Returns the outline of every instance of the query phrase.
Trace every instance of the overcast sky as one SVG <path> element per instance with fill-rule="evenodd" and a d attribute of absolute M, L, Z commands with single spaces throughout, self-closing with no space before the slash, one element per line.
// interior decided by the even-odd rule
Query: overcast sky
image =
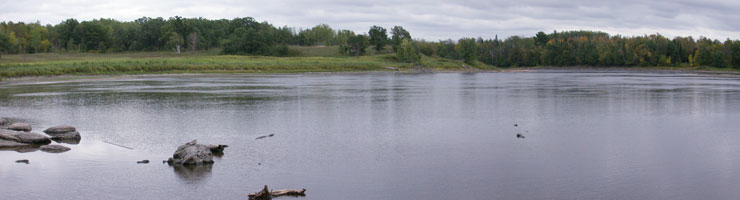
<path fill-rule="evenodd" d="M 370 26 L 377 25 L 389 28 L 395 25 L 403 26 L 416 38 L 431 40 L 466 37 L 493 38 L 496 34 L 501 38 L 513 35 L 532 36 L 538 31 L 551 32 L 555 30 L 600 30 L 608 33 L 629 36 L 659 33 L 669 37 L 678 36 L 703 36 L 723 40 L 727 38 L 740 39 L 740 0 L 684 0 L 662 1 L 636 0 L 608 0 L 604 1 L 574 0 L 569 1 L 557 0 L 466 0 L 360 1 L 315 0 L 299 1 L 264 0 L 260 1 L 242 0 L 136 0 L 129 1 L 75 0 L 0 0 L 0 21 L 40 22 L 44 24 L 57 24 L 65 19 L 89 20 L 96 18 L 111 18 L 124 21 L 130 21 L 144 16 L 168 18 L 172 16 L 201 17 L 212 19 L 243 17 L 253 17 L 260 21 L 267 21 L 276 26 L 283 26 L 309 28 L 322 22 L 336 29 L 347 29 L 366 33 Z"/>

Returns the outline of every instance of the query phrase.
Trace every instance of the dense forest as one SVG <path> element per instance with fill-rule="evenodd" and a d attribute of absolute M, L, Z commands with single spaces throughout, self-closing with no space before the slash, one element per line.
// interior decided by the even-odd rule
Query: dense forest
<path fill-rule="evenodd" d="M 224 54 L 240 54 L 274 56 L 299 56 L 301 52 L 291 49 L 291 45 L 312 46 L 316 45 L 337 46 L 337 51 L 349 56 L 365 55 L 369 51 L 380 51 L 390 47 L 400 62 L 419 63 L 423 55 L 464 61 L 470 64 L 482 63 L 500 67 L 535 66 L 708 66 L 720 68 L 740 68 L 740 41 L 727 39 L 723 42 L 706 38 L 678 37 L 670 39 L 658 34 L 642 36 L 611 36 L 607 33 L 590 31 L 539 32 L 533 37 L 514 36 L 504 39 L 463 38 L 458 40 L 428 41 L 411 38 L 411 34 L 401 26 L 395 26 L 388 30 L 379 26 L 370 27 L 367 33 L 356 33 L 350 30 L 336 30 L 325 24 L 321 24 L 308 29 L 297 30 L 289 27 L 276 27 L 266 22 L 259 22 L 251 17 L 213 20 L 201 18 L 172 17 L 168 19 L 143 17 L 133 21 L 125 22 L 109 19 L 99 19 L 81 22 L 75 19 L 69 19 L 55 25 L 42 25 L 38 23 L 0 22 L 0 54 L 13 54 L 55 52 L 91 52 L 102 53 L 140 51 L 170 51 L 181 52 L 218 49 Z"/>

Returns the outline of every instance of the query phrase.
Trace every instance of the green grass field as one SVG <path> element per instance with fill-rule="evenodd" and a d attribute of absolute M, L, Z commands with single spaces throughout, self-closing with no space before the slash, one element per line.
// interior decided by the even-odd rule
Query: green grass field
<path fill-rule="evenodd" d="M 4 55 L 0 58 L 0 78 L 6 78 L 36 76 L 73 75 L 110 74 L 143 74 L 166 73 L 289 73 L 312 72 L 345 72 L 368 71 L 395 71 L 394 68 L 404 71 L 411 71 L 415 64 L 398 62 L 393 54 L 385 54 L 355 57 L 341 56 L 335 47 L 329 47 L 290 47 L 303 52 L 303 56 L 297 57 L 275 57 L 257 56 L 219 55 L 217 50 L 177 54 L 173 52 L 148 52 L 99 54 L 95 53 L 51 53 Z M 436 70 L 453 71 L 461 71 L 474 69 L 458 61 L 438 58 L 424 57 L 421 66 Z M 496 68 L 483 65 L 477 65 L 473 68 L 492 70 Z"/>

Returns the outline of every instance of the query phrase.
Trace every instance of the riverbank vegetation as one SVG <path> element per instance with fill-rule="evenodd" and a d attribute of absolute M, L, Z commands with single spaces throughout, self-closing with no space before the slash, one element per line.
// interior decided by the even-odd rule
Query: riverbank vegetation
<path fill-rule="evenodd" d="M 425 67 L 443 70 L 490 69 L 497 67 L 564 66 L 617 67 L 626 66 L 697 68 L 728 70 L 740 69 L 740 41 L 729 39 L 722 41 L 705 38 L 677 37 L 670 39 L 659 34 L 639 36 L 613 36 L 603 32 L 587 31 L 540 32 L 532 37 L 513 36 L 505 39 L 463 38 L 456 40 L 427 41 L 413 38 L 409 31 L 398 25 L 388 29 L 378 26 L 369 27 L 368 33 L 356 33 L 351 30 L 334 29 L 328 25 L 322 24 L 306 29 L 280 27 L 248 17 L 242 18 L 213 20 L 201 18 L 184 18 L 175 16 L 168 19 L 143 17 L 133 21 L 120 21 L 112 19 L 99 19 L 81 22 L 75 19 L 69 19 L 55 25 L 42 25 L 38 23 L 0 22 L 0 76 L 8 77 L 78 73 L 137 73 L 198 70 L 203 71 L 285 72 L 379 70 L 393 68 L 408 69 Z"/>
<path fill-rule="evenodd" d="M 249 55 L 221 55 L 219 49 L 192 53 L 184 53 L 178 54 L 170 51 L 113 53 L 108 54 L 90 53 L 53 53 L 19 54 L 7 55 L 0 59 L 0 78 L 35 76 L 66 75 L 117 74 L 185 73 L 282 73 L 375 71 L 413 71 L 416 64 L 396 61 L 394 54 L 372 55 L 356 57 L 342 56 L 330 56 L 336 53 L 327 53 L 329 56 L 299 57 L 280 57 Z M 425 57 L 419 62 L 429 69 L 449 71 L 454 70 L 465 70 L 463 62 L 449 59 L 430 57 Z M 480 64 L 476 67 L 493 71 L 493 67 Z M 304 46 L 302 51 L 313 51 Z M 324 47 L 316 47 L 320 53 Z"/>

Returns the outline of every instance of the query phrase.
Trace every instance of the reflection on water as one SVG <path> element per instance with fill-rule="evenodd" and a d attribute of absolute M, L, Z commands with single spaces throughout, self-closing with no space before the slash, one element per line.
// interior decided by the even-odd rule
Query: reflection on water
<path fill-rule="evenodd" d="M 26 144 L 28 145 L 12 146 L 4 146 L 0 147 L 0 151 L 15 151 L 21 153 L 26 153 L 38 151 L 41 145 L 35 144 Z"/>
<path fill-rule="evenodd" d="M 245 199 L 247 194 L 268 185 L 275 188 L 308 188 L 306 199 L 736 199 L 740 194 L 740 127 L 740 78 L 733 76 L 712 76 L 691 74 L 607 73 L 563 73 L 555 71 L 532 73 L 423 74 L 287 75 L 171 75 L 35 84 L 0 84 L 0 115 L 29 122 L 36 131 L 60 124 L 75 125 L 85 139 L 64 154 L 52 154 L 36 151 L 25 153 L 0 150 L 0 191 L 9 199 L 53 199 L 59 193 L 79 194 L 78 199 Z M 178 146 L 195 139 L 204 144 L 225 144 L 229 146 L 213 165 L 196 168 L 177 168 L 155 162 L 169 158 Z M 14 163 L 22 159 L 31 160 L 29 165 Z M 151 164 L 135 164 L 144 159 L 153 160 Z M 254 138 L 270 134 L 276 136 L 258 140 Z M 515 138 L 521 132 L 526 138 Z"/>
<path fill-rule="evenodd" d="M 207 164 L 203 165 L 174 165 L 170 166 L 174 169 L 174 171 L 178 178 L 182 179 L 185 183 L 192 184 L 199 183 L 209 178 L 211 173 L 212 168 L 213 164 Z"/>
<path fill-rule="evenodd" d="M 80 143 L 81 139 L 82 138 L 52 138 L 52 140 L 58 143 L 68 144 L 75 145 Z"/>

